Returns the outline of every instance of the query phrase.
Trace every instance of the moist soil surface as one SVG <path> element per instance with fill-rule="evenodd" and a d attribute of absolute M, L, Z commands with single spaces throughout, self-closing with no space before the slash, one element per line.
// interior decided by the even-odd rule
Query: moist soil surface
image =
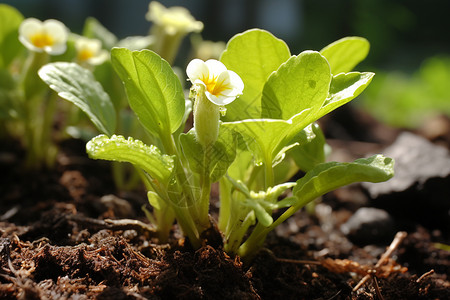
<path fill-rule="evenodd" d="M 70 139 L 60 143 L 60 152 L 54 169 L 48 171 L 30 172 L 20 166 L 25 154 L 19 144 L 12 140 L 2 142 L 0 148 L 0 171 L 2 175 L 0 186 L 0 299 L 450 299 L 450 252 L 441 245 L 450 244 L 448 225 L 423 221 L 434 217 L 430 214 L 420 219 L 408 214 L 408 205 L 403 202 L 384 204 L 370 198 L 361 185 L 353 185 L 328 194 L 307 209 L 300 211 L 269 235 L 263 249 L 251 260 L 244 261 L 223 251 L 219 239 L 213 235 L 201 249 L 192 249 L 175 224 L 169 241 L 163 244 L 159 243 L 141 208 L 146 202 L 145 191 L 138 188 L 132 192 L 120 192 L 115 189 L 109 163 L 90 160 L 85 153 L 85 141 Z M 380 151 L 394 140 L 399 131 L 386 128 L 367 118 L 360 122 L 353 111 L 340 111 L 334 119 L 324 119 L 322 125 L 333 149 L 332 159 L 348 160 Z M 390 212 L 403 211 L 401 215 L 393 214 L 394 223 L 386 234 L 376 239 L 360 239 L 344 234 L 341 228 L 360 207 L 376 207 Z M 449 147 L 448 140 L 444 137 L 439 140 L 439 144 Z M 214 202 L 211 208 L 212 218 L 216 215 L 217 206 Z M 340 117 L 351 124 L 337 126 Z"/>

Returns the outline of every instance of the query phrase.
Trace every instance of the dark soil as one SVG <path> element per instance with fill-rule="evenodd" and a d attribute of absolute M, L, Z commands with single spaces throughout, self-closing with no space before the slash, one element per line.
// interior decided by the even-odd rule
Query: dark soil
<path fill-rule="evenodd" d="M 340 228 L 358 208 L 370 206 L 383 207 L 369 198 L 361 186 L 355 185 L 327 194 L 316 206 L 314 215 L 302 210 L 269 235 L 265 246 L 251 262 L 244 262 L 238 257 L 230 257 L 217 245 L 207 245 L 195 251 L 182 239 L 175 224 L 170 243 L 159 245 L 140 207 L 146 203 L 145 191 L 121 193 L 114 189 L 109 163 L 89 160 L 85 153 L 83 141 L 68 140 L 61 143 L 61 150 L 55 170 L 35 173 L 25 172 L 20 166 L 23 153 L 19 145 L 12 141 L 0 143 L 0 170 L 2 177 L 0 188 L 0 299 L 450 299 L 450 253 L 436 243 L 450 244 L 448 228 L 429 227 L 408 216 L 407 207 L 400 223 L 396 222 L 391 235 L 375 244 L 359 243 L 345 235 Z M 398 133 L 351 111 L 339 111 L 334 119 L 325 119 L 322 124 L 334 150 L 332 159 L 347 160 L 381 150 L 392 142 Z M 396 232 L 407 232 L 383 265 L 376 264 L 394 238 Z M 365 275 L 368 280 L 358 290 L 352 291 Z M 438 139 L 441 145 L 450 146 L 445 136 Z M 351 124 L 337 126 L 341 117 Z M 357 128 L 358 132 L 350 131 L 344 128 Z M 103 197 L 114 194 L 118 197 Z"/>

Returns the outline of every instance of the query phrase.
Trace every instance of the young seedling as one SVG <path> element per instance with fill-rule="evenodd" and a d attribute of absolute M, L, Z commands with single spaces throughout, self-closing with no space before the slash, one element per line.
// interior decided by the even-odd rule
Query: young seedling
<path fill-rule="evenodd" d="M 369 84 L 375 74 L 368 72 L 350 72 L 368 54 L 369 44 L 364 38 L 352 37 L 340 40 L 319 51 L 306 51 L 292 56 L 285 43 L 266 31 L 255 29 L 237 35 L 229 41 L 220 61 L 211 60 L 204 62 L 195 58 L 187 67 L 187 75 L 191 84 L 191 97 L 193 101 L 194 128 L 182 134 L 191 107 L 186 99 L 179 80 L 169 64 L 152 50 L 132 51 L 122 48 L 113 48 L 111 54 L 113 67 L 125 85 L 130 106 L 155 143 L 150 146 L 134 139 L 117 136 L 100 135 L 87 143 L 87 151 L 90 158 L 129 162 L 140 168 L 148 190 L 149 200 L 153 207 L 162 239 L 167 238 L 174 216 L 182 230 L 194 247 L 200 247 L 204 241 L 203 234 L 212 225 L 208 214 L 211 184 L 218 181 L 220 185 L 220 212 L 218 227 L 223 235 L 225 251 L 245 257 L 253 256 L 263 244 L 268 233 L 294 213 L 318 197 L 341 186 L 360 181 L 378 182 L 387 180 L 393 176 L 393 160 L 377 155 L 347 163 L 325 162 L 327 146 L 316 120 L 358 96 Z M 306 175 L 295 182 L 287 181 L 301 169 Z M 273 211 L 285 209 L 278 218 L 273 219 Z M 280 195 L 290 195 L 280 200 Z"/>
<path fill-rule="evenodd" d="M 68 30 L 56 20 L 41 22 L 35 19 L 24 20 L 20 14 L 8 6 L 0 5 L 0 16 L 11 19 L 0 34 L 10 34 L 19 29 L 15 37 L 16 43 L 7 43 L 4 35 L 0 40 L 0 65 L 3 69 L 12 68 L 13 52 L 22 47 L 18 40 L 30 50 L 29 62 L 22 64 L 22 76 L 18 82 L 7 72 L 0 86 L 0 105 L 7 107 L 1 111 L 13 111 L 18 122 L 22 119 L 31 164 L 45 155 L 54 106 L 45 107 L 46 116 L 41 118 L 36 107 L 41 107 L 45 88 L 40 78 L 61 97 L 73 103 L 86 113 L 101 134 L 88 142 L 86 147 L 90 158 L 132 163 L 148 191 L 148 199 L 153 208 L 149 218 L 155 223 L 161 241 L 167 240 L 175 219 L 193 247 L 198 248 L 205 242 L 205 234 L 213 225 L 209 212 L 211 184 L 220 182 L 220 213 L 217 222 L 227 252 L 249 258 L 258 251 L 270 231 L 308 203 L 334 189 L 351 183 L 363 181 L 378 182 L 387 180 L 393 176 L 393 161 L 380 154 L 346 163 L 325 162 L 328 147 L 316 120 L 358 96 L 370 83 L 375 74 L 368 72 L 352 72 L 353 68 L 368 54 L 369 44 L 364 38 L 350 37 L 334 42 L 320 51 L 306 51 L 292 56 L 287 45 L 267 31 L 255 29 L 236 35 L 228 43 L 219 61 L 194 59 L 187 67 L 187 76 L 191 85 L 191 99 L 186 99 L 182 84 L 168 61 L 152 50 L 132 51 L 145 43 L 157 50 L 157 32 L 174 39 L 170 50 L 161 40 L 161 54 L 171 61 L 180 39 L 190 32 L 201 30 L 202 26 L 183 10 L 170 10 L 152 3 L 148 17 L 154 22 L 155 31 L 150 42 L 147 36 L 119 41 L 92 18 L 86 22 L 85 37 L 76 37 L 67 44 Z M 146 133 L 125 129 L 126 106 L 108 66 L 114 69 L 125 87 L 128 103 Z M 79 63 L 59 62 L 47 64 L 36 74 L 38 69 L 51 55 L 63 53 L 69 46 L 72 50 L 72 58 Z M 185 16 L 167 23 L 152 17 L 152 9 Z M 105 58 L 104 52 L 92 38 L 99 38 L 104 49 L 113 47 L 110 60 L 94 69 L 94 65 Z M 182 19 L 190 24 L 189 30 L 176 33 L 177 23 Z M 186 122 L 193 111 L 194 127 L 184 134 Z M 306 174 L 294 182 L 289 181 L 300 170 Z M 273 212 L 282 209 L 281 214 L 275 219 Z M 127 133 L 126 138 L 114 132 Z M 53 106 L 56 99 L 47 99 Z M 104 78 L 101 85 L 97 79 Z"/>

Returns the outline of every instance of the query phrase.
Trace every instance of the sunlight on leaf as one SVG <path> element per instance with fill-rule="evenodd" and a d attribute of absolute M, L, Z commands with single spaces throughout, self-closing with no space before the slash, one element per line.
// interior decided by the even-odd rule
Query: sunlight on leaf
<path fill-rule="evenodd" d="M 331 83 L 329 96 L 323 106 L 318 113 L 318 118 L 323 116 L 337 108 L 349 102 L 362 93 L 365 89 L 370 83 L 375 74 L 370 72 L 360 73 L 356 72 L 346 73 L 347 74 L 342 73 L 334 76 Z"/>
<path fill-rule="evenodd" d="M 126 139 L 122 136 L 118 136 L 114 135 L 110 138 L 104 135 L 100 135 L 87 142 L 86 149 L 90 158 L 122 162 L 128 162 L 142 169 L 160 183 L 167 185 L 172 177 L 174 169 L 174 164 L 173 157 L 164 154 L 154 145 L 147 146 L 141 141 L 130 138 Z"/>
<path fill-rule="evenodd" d="M 111 50 L 112 61 L 113 65 L 120 78 L 124 81 L 129 101 L 130 106 L 146 129 L 155 135 L 166 136 L 174 132 L 180 127 L 185 111 L 185 103 L 184 96 L 180 81 L 168 63 L 157 54 L 149 50 L 133 51 L 123 48 L 115 48 Z"/>
<path fill-rule="evenodd" d="M 330 68 L 326 59 L 320 53 L 313 51 L 305 51 L 297 56 L 292 57 L 270 76 L 264 87 L 262 99 L 262 117 L 267 118 L 287 120 L 305 109 L 310 109 L 312 115 L 319 110 L 327 97 L 331 80 Z"/>
<path fill-rule="evenodd" d="M 326 193 L 346 185 L 357 182 L 381 182 L 390 179 L 394 174 L 394 162 L 391 158 L 387 158 L 382 155 L 374 155 L 373 157 L 358 159 L 353 162 L 349 163 L 330 162 L 317 165 L 303 177 L 297 181 L 297 185 L 293 188 L 293 194 L 300 200 L 295 204 L 295 208 L 299 208 L 318 197 Z"/>
<path fill-rule="evenodd" d="M 241 134 L 249 149 L 253 152 L 256 164 L 265 163 L 269 163 L 271 164 L 277 155 L 287 144 L 297 132 L 302 130 L 307 124 L 303 126 L 297 121 L 305 119 L 305 116 L 309 114 L 309 110 L 306 109 L 289 120 L 267 119 L 250 119 L 233 122 L 226 122 L 221 125 L 224 127 L 233 130 Z"/>
<path fill-rule="evenodd" d="M 352 71 L 355 66 L 359 63 L 366 58 L 369 52 L 370 46 L 369 42 L 365 38 L 357 37 L 346 37 L 336 41 L 322 49 L 320 52 L 328 61 L 330 65 L 332 74 L 336 74 L 344 72 L 348 72 Z"/>
<path fill-rule="evenodd" d="M 231 104 L 227 106 L 227 111 L 226 120 L 233 121 L 249 118 L 261 118 L 261 95 L 263 87 L 269 76 L 275 70 L 291 56 L 289 49 L 285 42 L 277 38 L 270 33 L 266 31 L 258 29 L 251 29 L 235 36 L 228 42 L 227 47 L 220 59 L 229 69 L 234 71 L 241 77 L 244 82 L 244 88 L 243 95 Z M 246 115 L 242 115 L 244 111 Z"/>
<path fill-rule="evenodd" d="M 100 83 L 96 81 L 92 72 L 74 63 L 57 62 L 48 64 L 41 68 L 38 73 L 42 80 L 52 89 L 57 92 L 60 97 L 69 101 L 78 106 L 81 110 L 87 114 L 99 131 L 108 135 L 112 135 L 116 126 L 116 113 L 113 105 L 107 93 L 105 93 Z"/>

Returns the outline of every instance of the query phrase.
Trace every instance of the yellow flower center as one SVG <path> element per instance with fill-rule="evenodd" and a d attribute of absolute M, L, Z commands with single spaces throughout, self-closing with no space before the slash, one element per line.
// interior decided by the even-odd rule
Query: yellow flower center
<path fill-rule="evenodd" d="M 30 40 L 32 44 L 38 48 L 43 48 L 47 46 L 51 46 L 55 43 L 54 42 L 53 38 L 49 35 L 45 33 L 38 33 L 30 37 Z"/>
<path fill-rule="evenodd" d="M 86 61 L 94 56 L 94 53 L 89 49 L 83 49 L 79 51 L 78 55 L 78 59 L 81 61 Z"/>
<path fill-rule="evenodd" d="M 205 83 L 208 93 L 209 91 L 212 95 L 217 96 L 223 92 L 224 91 L 230 89 L 230 87 L 223 82 L 225 81 L 217 82 L 217 77 L 213 77 L 211 80 L 208 78 L 204 78 L 201 80 Z"/>

